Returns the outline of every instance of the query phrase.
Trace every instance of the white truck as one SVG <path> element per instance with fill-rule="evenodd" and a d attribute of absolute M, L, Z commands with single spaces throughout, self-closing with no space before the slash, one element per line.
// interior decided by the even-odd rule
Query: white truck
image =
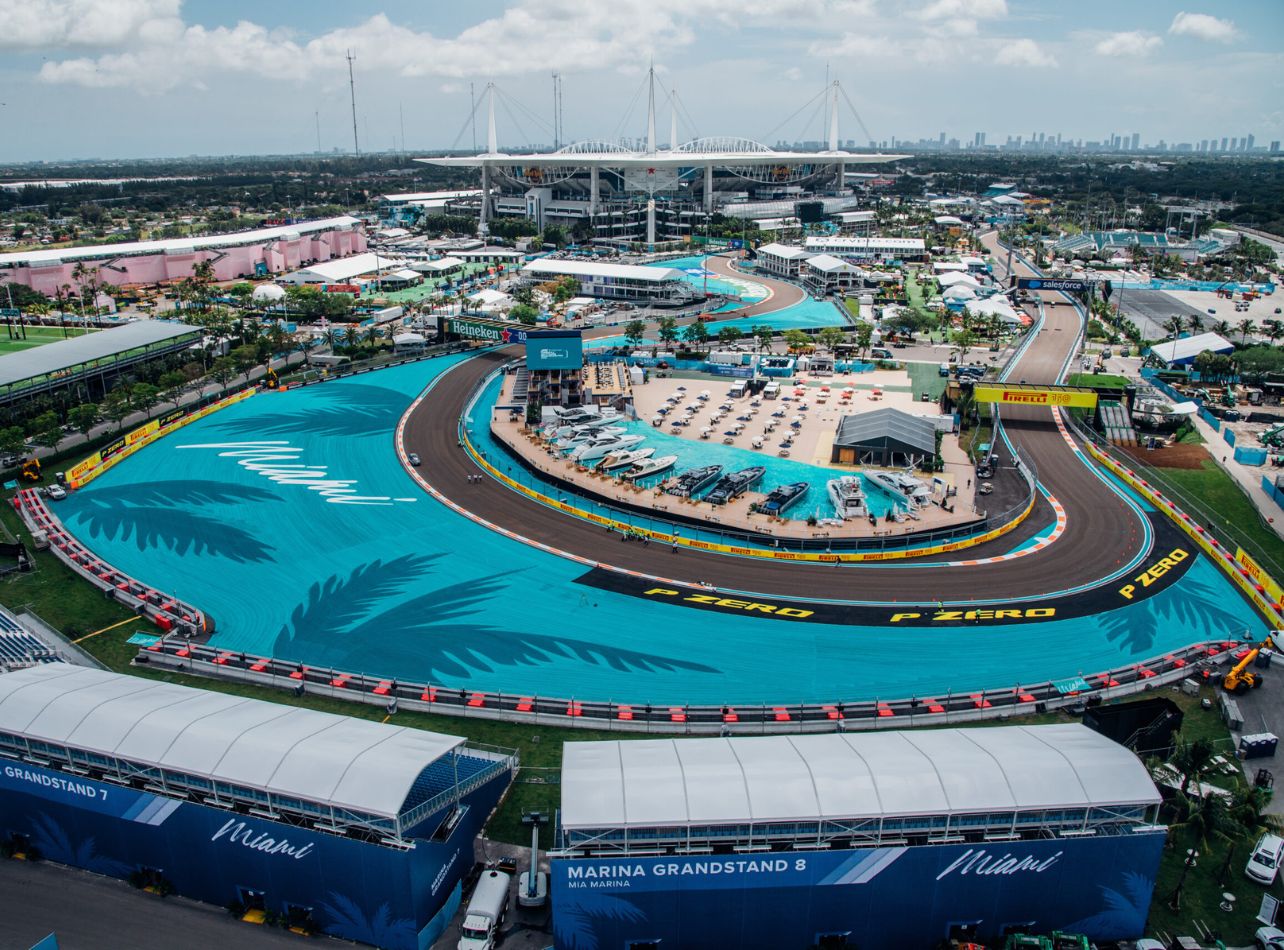
<path fill-rule="evenodd" d="M 461 929 L 461 935 L 457 945 L 458 950 L 492 950 L 505 917 L 508 904 L 511 878 L 509 874 L 496 870 L 488 870 L 483 873 L 475 888 L 468 906 Z"/>

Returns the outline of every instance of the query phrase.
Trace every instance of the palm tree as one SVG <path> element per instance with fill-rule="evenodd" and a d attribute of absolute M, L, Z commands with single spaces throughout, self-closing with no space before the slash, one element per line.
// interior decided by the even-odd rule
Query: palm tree
<path fill-rule="evenodd" d="M 1170 764 L 1182 774 L 1183 778 L 1180 793 L 1183 797 L 1187 796 L 1190 786 L 1200 781 L 1213 768 L 1213 761 L 1217 754 L 1214 745 L 1208 739 L 1198 739 L 1191 742 L 1179 741 L 1170 759 Z"/>
<path fill-rule="evenodd" d="M 1211 326 L 1211 331 L 1221 336 L 1226 337 L 1233 331 L 1230 323 L 1224 319 L 1218 321 Z"/>
<path fill-rule="evenodd" d="M 1261 328 L 1273 346 L 1278 339 L 1284 336 L 1284 322 L 1272 319 L 1264 322 Z"/>
<path fill-rule="evenodd" d="M 1241 345 L 1245 344 L 1247 335 L 1254 330 L 1254 324 L 1251 319 L 1245 318 L 1238 323 L 1235 328 L 1241 335 Z"/>
<path fill-rule="evenodd" d="M 1245 830 L 1235 818 L 1227 798 L 1221 791 L 1211 791 L 1204 796 L 1192 799 L 1184 795 L 1179 799 L 1184 817 L 1172 825 L 1174 832 L 1186 831 L 1189 848 L 1192 852 L 1202 848 L 1207 851 L 1210 841 L 1230 842 Z M 1184 859 L 1181 875 L 1169 898 L 1169 905 L 1175 910 L 1180 910 L 1180 902 L 1186 878 L 1194 862 L 1193 854 Z"/>
<path fill-rule="evenodd" d="M 1191 314 L 1186 316 L 1186 323 L 1191 333 L 1198 333 L 1202 328 L 1202 317 L 1197 314 Z"/>
<path fill-rule="evenodd" d="M 1184 328 L 1184 322 L 1182 318 L 1178 316 L 1174 316 L 1169 318 L 1162 323 L 1162 328 L 1174 339 L 1180 335 Z"/>

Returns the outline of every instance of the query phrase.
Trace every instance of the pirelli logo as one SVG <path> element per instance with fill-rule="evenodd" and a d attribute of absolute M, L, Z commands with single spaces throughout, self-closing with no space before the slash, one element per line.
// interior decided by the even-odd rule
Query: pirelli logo
<path fill-rule="evenodd" d="M 1093 390 L 1064 387 L 1037 387 L 1025 385 L 1008 385 L 989 383 L 974 386 L 974 397 L 977 402 L 997 403 L 1011 405 L 1058 406 L 1076 408 L 1094 408 L 1097 403 L 1097 394 Z"/>

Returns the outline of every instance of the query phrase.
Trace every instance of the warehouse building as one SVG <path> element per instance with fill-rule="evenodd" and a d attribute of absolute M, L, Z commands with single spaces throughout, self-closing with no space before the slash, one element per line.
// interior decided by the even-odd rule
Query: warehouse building
<path fill-rule="evenodd" d="M 49 664 L 0 675 L 0 837 L 12 852 L 42 857 L 221 906 L 233 906 L 252 921 L 273 913 L 302 930 L 403 950 L 422 950 L 438 938 L 460 901 L 460 882 L 473 863 L 473 840 L 511 780 L 517 759 L 509 753 L 468 747 L 463 739 L 65 664 Z"/>
<path fill-rule="evenodd" d="M 1168 368 L 1179 368 L 1192 366 L 1200 353 L 1207 351 L 1217 354 L 1229 354 L 1234 352 L 1235 346 L 1219 334 L 1208 332 L 1161 343 L 1155 344 L 1149 350 L 1148 355 L 1152 360 Z"/>
<path fill-rule="evenodd" d="M 562 806 L 551 866 L 554 938 L 558 947 L 929 947 L 951 940 L 1001 940 L 1006 933 L 1066 930 L 1100 941 L 1133 938 L 1143 933 L 1167 829 L 1155 823 L 1161 798 L 1145 767 L 1129 750 L 1078 724 L 734 738 L 566 743 L 561 776 Z"/>

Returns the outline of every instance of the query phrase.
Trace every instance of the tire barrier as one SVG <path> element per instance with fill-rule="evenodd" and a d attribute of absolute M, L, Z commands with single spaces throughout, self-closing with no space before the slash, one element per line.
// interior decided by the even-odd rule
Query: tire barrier
<path fill-rule="evenodd" d="M 140 650 L 134 662 L 242 682 L 382 706 L 390 711 L 406 709 L 429 713 L 601 730 L 708 734 L 810 732 L 937 725 L 1018 715 L 1099 702 L 1141 692 L 1193 676 L 1211 680 L 1214 668 L 1233 656 L 1242 657 L 1251 646 L 1231 640 L 1199 643 L 1140 663 L 1066 680 L 907 698 L 863 700 L 854 702 L 700 705 L 603 702 L 505 693 L 416 682 L 310 666 L 294 661 L 257 656 L 167 636 Z"/>
<path fill-rule="evenodd" d="M 194 637 L 208 636 L 214 629 L 214 623 L 207 614 L 195 607 L 157 590 L 114 568 L 97 557 L 66 531 L 60 520 L 48 510 L 43 497 L 32 487 L 17 492 L 13 500 L 14 507 L 32 533 L 43 532 L 55 557 L 80 576 L 104 592 L 106 596 L 126 605 L 138 614 L 147 618 L 164 634 L 176 634 L 185 642 Z"/>
<path fill-rule="evenodd" d="M 1160 491 L 1124 465 L 1103 451 L 1091 440 L 1085 440 L 1085 446 L 1094 459 L 1127 484 L 1156 508 L 1164 513 L 1208 556 L 1210 560 L 1224 571 L 1266 620 L 1272 629 L 1284 628 L 1284 603 L 1272 599 L 1271 594 L 1281 589 L 1276 582 L 1254 565 L 1245 563 L 1214 537 L 1207 528 L 1199 524 Z"/>

